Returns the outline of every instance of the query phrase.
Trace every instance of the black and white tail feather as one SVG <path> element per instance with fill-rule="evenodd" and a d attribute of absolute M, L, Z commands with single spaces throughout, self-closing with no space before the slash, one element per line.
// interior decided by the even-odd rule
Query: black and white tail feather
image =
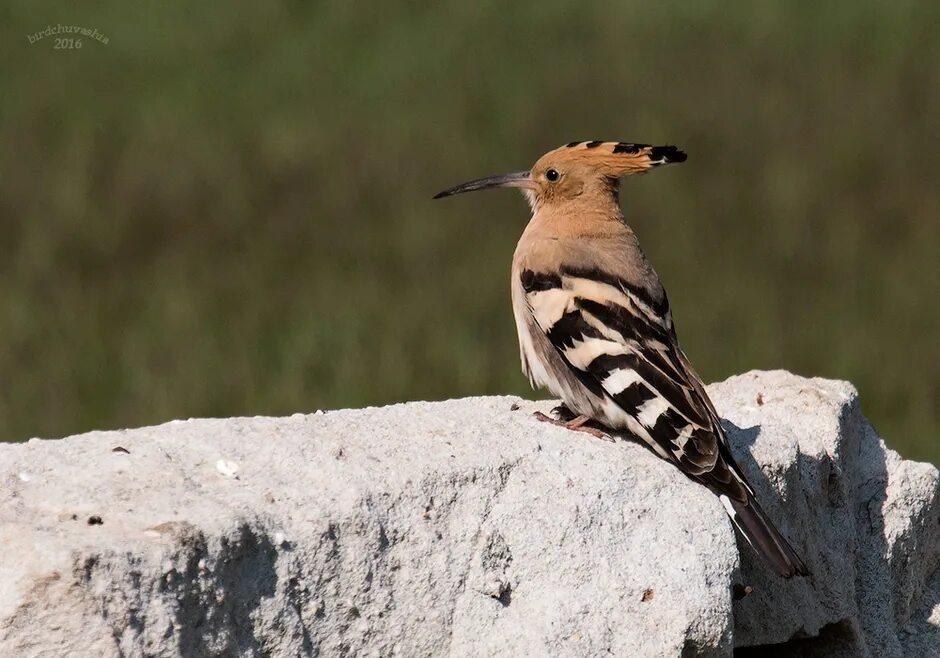
<path fill-rule="evenodd" d="M 735 527 L 760 556 L 767 562 L 782 576 L 788 578 L 796 575 L 805 576 L 809 574 L 804 563 L 787 541 L 777 530 L 761 508 L 753 494 L 749 494 L 746 502 L 741 502 L 720 496 Z"/>
<path fill-rule="evenodd" d="M 754 550 L 782 576 L 788 578 L 798 575 L 805 576 L 809 573 L 803 561 L 772 523 L 759 504 L 751 487 L 737 467 L 723 437 L 719 444 L 722 465 L 729 468 L 732 476 L 737 482 L 739 489 L 743 489 L 743 496 L 731 498 L 725 492 L 728 488 L 720 480 L 717 486 L 710 483 L 710 478 L 700 476 L 696 479 L 717 494 L 735 528 Z"/>
<path fill-rule="evenodd" d="M 555 352 L 555 358 L 540 349 L 546 343 L 520 331 L 523 365 L 533 385 L 545 386 L 562 398 L 571 409 L 617 429 L 627 429 L 650 446 L 660 456 L 676 464 L 685 474 L 717 493 L 736 528 L 765 561 L 784 577 L 809 574 L 804 563 L 763 512 L 753 491 L 733 459 L 721 422 L 699 379 L 678 344 L 664 291 L 637 286 L 599 269 L 564 266 L 554 271 L 521 270 L 519 283 L 530 318 L 532 332 L 548 340 L 544 350 Z"/>

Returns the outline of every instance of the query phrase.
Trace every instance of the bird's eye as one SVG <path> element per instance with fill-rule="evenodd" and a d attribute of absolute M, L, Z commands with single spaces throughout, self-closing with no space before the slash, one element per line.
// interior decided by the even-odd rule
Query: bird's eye
<path fill-rule="evenodd" d="M 556 182 L 560 178 L 560 174 L 554 169 L 548 169 L 545 175 L 547 180 L 551 182 Z"/>

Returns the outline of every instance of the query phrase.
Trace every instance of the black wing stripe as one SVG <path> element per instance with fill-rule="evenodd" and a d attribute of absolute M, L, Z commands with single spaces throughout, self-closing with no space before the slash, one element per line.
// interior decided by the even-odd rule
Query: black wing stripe
<path fill-rule="evenodd" d="M 632 362 L 630 354 L 602 354 L 595 358 L 588 366 L 587 371 L 596 377 L 602 382 L 615 372 L 622 369 L 629 369 Z"/>
<path fill-rule="evenodd" d="M 660 301 L 655 300 L 647 289 L 630 284 L 616 276 L 596 268 L 583 268 L 568 266 L 564 266 L 560 269 L 561 275 L 591 280 L 606 284 L 618 289 L 628 292 L 660 316 L 664 317 L 669 309 L 668 302 L 665 293 Z"/>
<path fill-rule="evenodd" d="M 579 311 L 572 311 L 563 315 L 548 331 L 548 337 L 551 343 L 558 349 L 563 351 L 574 346 L 574 342 L 588 338 L 602 338 L 602 334 L 587 322 Z"/>
<path fill-rule="evenodd" d="M 657 397 L 657 393 L 653 391 L 642 382 L 635 382 L 618 393 L 613 394 L 612 397 L 623 410 L 631 416 L 635 417 L 639 414 L 639 409 L 647 402 Z"/>
<path fill-rule="evenodd" d="M 663 327 L 638 316 L 622 306 L 613 302 L 601 303 L 594 300 L 576 297 L 575 305 L 590 313 L 605 325 L 618 332 L 625 338 L 634 340 L 638 342 L 645 342 L 652 338 L 656 339 L 665 347 L 668 343 L 668 335 Z"/>
<path fill-rule="evenodd" d="M 528 293 L 539 291 L 543 291 L 562 287 L 561 279 L 558 275 L 547 273 L 537 273 L 527 269 L 522 272 L 520 277 L 524 290 Z"/>

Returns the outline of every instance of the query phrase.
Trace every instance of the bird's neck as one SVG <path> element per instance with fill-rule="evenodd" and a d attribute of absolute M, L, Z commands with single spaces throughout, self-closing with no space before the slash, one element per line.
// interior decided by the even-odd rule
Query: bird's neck
<path fill-rule="evenodd" d="M 535 208 L 531 221 L 546 233 L 553 233 L 560 236 L 573 234 L 585 236 L 618 234 L 632 231 L 626 224 L 615 194 L 600 196 L 580 196 L 558 201 Z"/>

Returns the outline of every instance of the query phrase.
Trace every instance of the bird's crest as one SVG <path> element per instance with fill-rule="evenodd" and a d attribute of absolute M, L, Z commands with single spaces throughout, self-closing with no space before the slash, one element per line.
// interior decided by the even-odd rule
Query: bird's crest
<path fill-rule="evenodd" d="M 675 146 L 656 146 L 623 142 L 603 141 L 578 141 L 569 143 L 545 154 L 539 161 L 561 163 L 565 162 L 585 164 L 610 177 L 617 178 L 631 174 L 644 172 L 662 165 L 684 162 L 687 158 L 686 154 Z"/>

